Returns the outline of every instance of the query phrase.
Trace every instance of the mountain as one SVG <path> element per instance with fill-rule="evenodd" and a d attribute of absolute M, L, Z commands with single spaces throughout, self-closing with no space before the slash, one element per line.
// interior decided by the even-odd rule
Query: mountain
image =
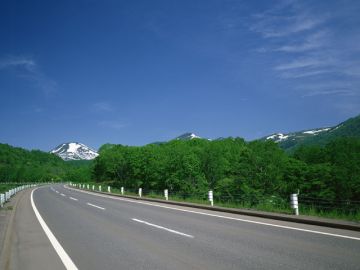
<path fill-rule="evenodd" d="M 60 157 L 64 160 L 66 161 L 73 160 L 91 160 L 97 157 L 98 153 L 94 150 L 83 144 L 75 142 L 70 142 L 68 143 L 64 143 L 58 146 L 51 151 L 50 152 Z"/>
<path fill-rule="evenodd" d="M 203 138 L 202 138 L 193 133 L 185 133 L 175 138 L 174 140 L 183 140 L 185 141 L 195 139 L 205 139 Z"/>
<path fill-rule="evenodd" d="M 193 133 L 189 132 L 188 132 L 168 141 L 159 141 L 151 143 L 151 144 L 160 145 L 166 143 L 170 141 L 176 140 L 187 141 L 195 139 L 200 139 L 211 140 L 209 139 L 203 138 Z"/>
<path fill-rule="evenodd" d="M 288 151 L 290 151 L 302 145 L 324 145 L 330 141 L 339 137 L 360 137 L 360 115 L 349 119 L 333 127 L 329 127 L 317 128 L 314 129 L 288 133 L 276 133 L 262 138 L 259 140 L 272 140 L 279 144 L 280 147 Z"/>

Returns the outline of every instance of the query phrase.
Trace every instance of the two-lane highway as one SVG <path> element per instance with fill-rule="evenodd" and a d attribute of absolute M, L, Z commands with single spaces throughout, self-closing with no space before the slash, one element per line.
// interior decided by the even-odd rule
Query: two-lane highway
<path fill-rule="evenodd" d="M 114 197 L 76 190 L 60 185 L 55 185 L 36 189 L 33 193 L 33 202 L 40 215 L 63 249 L 78 269 L 238 269 L 359 269 L 360 261 L 360 234 L 356 232 L 325 228 L 223 213 Z"/>

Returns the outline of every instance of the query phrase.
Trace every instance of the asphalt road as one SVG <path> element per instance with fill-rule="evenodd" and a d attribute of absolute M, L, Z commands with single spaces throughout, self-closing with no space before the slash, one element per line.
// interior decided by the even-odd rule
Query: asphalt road
<path fill-rule="evenodd" d="M 118 198 L 110 198 L 101 194 L 93 194 L 64 187 L 60 185 L 37 188 L 33 193 L 33 201 L 46 224 L 78 269 L 180 269 L 300 269 L 360 269 L 360 232 L 326 228 L 224 213 Z M 57 269 L 64 268 L 39 223 L 35 221 L 34 211 L 24 211 L 20 214 L 22 223 L 27 222 L 30 230 L 38 230 L 28 240 L 29 234 L 25 232 L 13 251 L 12 269 L 31 269 L 31 263 L 45 261 L 48 268 L 37 265 L 33 269 Z M 32 247 L 25 249 L 23 241 Z M 25 229 L 19 227 L 19 232 Z M 25 195 L 30 202 L 29 195 Z M 21 252 L 21 256 L 15 255 Z"/>

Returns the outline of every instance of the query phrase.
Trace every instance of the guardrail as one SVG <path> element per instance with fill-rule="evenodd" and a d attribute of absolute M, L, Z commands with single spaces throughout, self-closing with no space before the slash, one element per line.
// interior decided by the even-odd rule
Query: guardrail
<path fill-rule="evenodd" d="M 297 196 L 291 194 L 290 198 L 284 201 L 284 202 L 290 211 L 281 213 L 282 212 L 275 212 L 264 210 L 232 207 L 221 205 L 219 201 L 215 200 L 212 204 L 208 199 L 212 196 L 207 193 L 202 194 L 203 200 L 197 202 L 181 200 L 174 200 L 173 196 L 170 201 L 169 190 L 159 191 L 155 194 L 154 191 L 142 190 L 141 189 L 142 197 L 139 196 L 139 189 L 132 188 L 125 192 L 125 187 L 116 188 L 107 185 L 107 190 L 101 191 L 100 185 L 86 184 L 68 182 L 67 185 L 80 189 L 92 191 L 103 194 L 109 194 L 116 196 L 142 200 L 153 202 L 163 202 L 172 205 L 176 205 L 223 212 L 228 213 L 245 215 L 278 220 L 299 223 L 306 224 L 358 231 L 360 231 L 360 223 L 358 222 L 335 219 L 330 219 L 317 216 L 299 216 L 295 213 L 299 211 L 299 204 L 296 200 Z M 274 196 L 269 202 L 272 203 L 277 198 Z M 282 205 L 282 203 L 276 205 Z"/>
<path fill-rule="evenodd" d="M 0 194 L 0 207 L 3 208 L 5 203 L 9 201 L 11 197 L 18 193 L 19 192 L 25 189 L 37 186 L 36 184 L 26 184 L 28 185 L 24 185 L 13 188 L 5 192 Z"/>
<path fill-rule="evenodd" d="M 169 189 L 159 190 L 147 190 L 140 187 L 136 189 L 132 188 L 125 191 L 125 187 L 118 188 L 114 188 L 110 186 L 98 184 L 98 185 L 68 182 L 68 185 L 82 189 L 102 192 L 103 190 L 109 193 L 114 193 L 116 194 L 138 196 L 139 198 L 144 197 L 154 198 L 167 200 L 172 199 L 170 200 L 208 204 L 212 206 L 217 206 L 249 208 L 250 209 L 255 208 L 260 205 L 264 207 L 280 209 L 285 213 L 294 213 L 295 215 L 299 215 L 298 194 L 291 194 L 289 199 L 282 198 L 275 196 L 260 198 L 248 195 L 238 194 L 227 196 L 217 194 L 212 190 L 208 190 L 207 192 L 192 194 L 188 194 L 174 191 L 170 193 Z"/>

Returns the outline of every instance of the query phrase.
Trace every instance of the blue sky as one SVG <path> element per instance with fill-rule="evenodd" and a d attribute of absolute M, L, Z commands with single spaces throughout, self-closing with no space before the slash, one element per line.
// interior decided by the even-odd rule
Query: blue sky
<path fill-rule="evenodd" d="M 360 113 L 360 1 L 232 1 L 228 0 L 156 1 L 77 0 L 65 1 L 19 1 L 5 0 L 0 2 L 0 142 L 32 149 L 49 150 L 63 142 L 78 141 L 97 148 L 106 143 L 141 145 L 156 141 L 168 140 L 188 131 L 210 138 L 238 136 L 251 140 L 276 132 L 286 132 L 334 125 Z"/>

